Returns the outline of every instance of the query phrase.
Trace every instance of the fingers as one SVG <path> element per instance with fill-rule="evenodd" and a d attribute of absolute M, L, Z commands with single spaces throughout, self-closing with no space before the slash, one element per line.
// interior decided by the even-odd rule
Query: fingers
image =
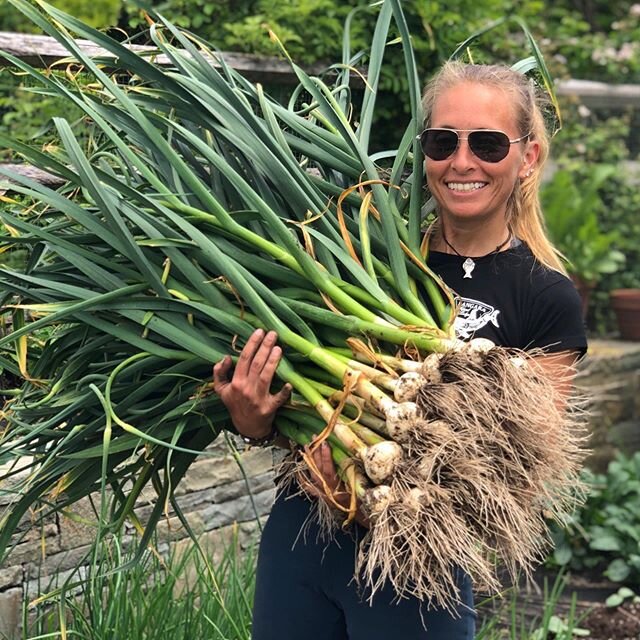
<path fill-rule="evenodd" d="M 257 329 L 250 337 L 242 351 L 238 360 L 234 377 L 234 382 L 241 383 L 246 379 L 251 379 L 253 385 L 257 386 L 259 392 L 264 393 L 269 389 L 282 355 L 282 349 L 276 345 L 277 335 L 275 331 L 270 331 L 265 334 L 263 330 Z"/>
<path fill-rule="evenodd" d="M 277 360 L 279 360 L 281 353 L 280 347 L 276 346 L 277 334 L 273 331 L 269 331 L 263 338 L 261 343 L 255 353 L 251 365 L 251 369 L 257 373 L 261 372 L 267 363 L 273 361 L 273 357 L 274 351 L 277 355 Z"/>
<path fill-rule="evenodd" d="M 273 330 L 266 333 L 261 329 L 257 329 L 250 336 L 242 350 L 236 364 L 233 378 L 234 382 L 241 383 L 249 377 L 253 384 L 260 383 L 270 385 L 282 355 L 282 349 L 276 345 L 277 335 Z M 232 361 L 230 357 L 226 357 L 214 366 L 214 383 L 223 384 L 228 382 Z"/>
<path fill-rule="evenodd" d="M 282 355 L 282 351 L 280 347 L 276 346 L 272 346 L 269 351 L 263 363 L 262 355 L 263 357 L 262 349 L 256 354 L 252 367 L 252 371 L 258 374 L 258 379 L 263 388 L 268 389 L 272 382 L 278 365 Z"/>
<path fill-rule="evenodd" d="M 306 473 L 299 473 L 298 481 L 302 489 L 309 495 L 325 501 L 332 507 L 344 512 L 349 512 L 351 505 L 351 495 L 342 482 L 338 477 L 331 453 L 331 449 L 327 442 L 323 442 L 311 453 L 313 445 L 308 445 L 305 449 L 311 456 Z"/>
<path fill-rule="evenodd" d="M 319 447 L 313 449 L 312 458 L 320 477 L 314 473 L 312 475 L 312 480 L 318 489 L 324 491 L 324 487 L 323 480 L 331 492 L 334 492 L 340 484 L 340 480 L 337 474 L 331 453 L 331 449 L 327 442 L 322 442 Z"/>
<path fill-rule="evenodd" d="M 333 494 L 339 483 L 331 457 L 330 447 L 324 442 L 314 449 L 312 444 L 304 447 L 307 454 L 310 455 L 311 460 L 307 467 L 307 473 L 299 473 L 299 481 L 302 488 L 309 494 L 319 498 L 327 498 L 327 493 Z M 329 458 L 327 460 L 327 450 Z"/>
<path fill-rule="evenodd" d="M 297 480 L 300 487 L 305 493 L 311 496 L 318 498 L 324 498 L 325 496 L 324 490 L 318 489 L 316 485 L 309 480 L 307 472 L 303 471 L 297 471 Z"/>
<path fill-rule="evenodd" d="M 292 391 L 292 387 L 288 382 L 276 393 L 272 397 L 273 404 L 275 408 L 279 408 L 287 403 L 291 395 Z"/>
<path fill-rule="evenodd" d="M 235 374 L 236 375 L 243 378 L 248 375 L 255 356 L 257 352 L 262 344 L 264 336 L 264 332 L 262 329 L 258 329 L 252 333 L 241 352 L 236 365 Z"/>

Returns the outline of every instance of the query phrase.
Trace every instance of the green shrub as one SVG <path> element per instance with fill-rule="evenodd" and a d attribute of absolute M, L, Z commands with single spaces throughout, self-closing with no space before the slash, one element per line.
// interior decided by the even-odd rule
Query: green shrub
<path fill-rule="evenodd" d="M 84 22 L 98 28 L 110 27 L 116 24 L 122 8 L 123 0 L 48 0 L 51 5 L 73 15 Z M 0 5 L 0 31 L 11 31 L 21 33 L 38 33 L 38 29 L 20 12 L 4 0 Z"/>
<path fill-rule="evenodd" d="M 609 465 L 606 474 L 595 474 L 587 470 L 583 478 L 590 488 L 586 503 L 571 519 L 563 529 L 554 524 L 552 532 L 556 548 L 547 563 L 553 566 L 566 566 L 578 570 L 589 570 L 600 572 L 610 580 L 640 585 L 640 451 L 632 457 L 618 456 Z"/>
<path fill-rule="evenodd" d="M 638 82 L 640 78 L 640 10 L 635 0 L 619 0 L 615 2 L 547 2 L 534 27 L 536 35 L 542 36 L 541 47 L 550 59 L 555 59 L 558 71 L 576 78 L 582 78 L 616 83 L 625 82 Z"/>
<path fill-rule="evenodd" d="M 550 182 L 545 185 L 541 194 L 549 234 L 554 244 L 569 261 L 567 268 L 570 274 L 586 285 L 594 285 L 607 275 L 617 272 L 625 262 L 625 255 L 615 247 L 620 241 L 620 235 L 614 230 L 602 231 L 599 224 L 599 215 L 604 206 L 599 191 L 604 183 L 612 177 L 616 170 L 615 165 L 605 164 L 588 165 L 587 171 L 579 174 L 566 169 L 557 169 Z"/>
<path fill-rule="evenodd" d="M 56 138 L 53 125 L 52 118 L 64 113 L 66 117 L 72 121 L 79 119 L 81 115 L 80 110 L 70 107 L 69 103 L 58 98 L 43 95 L 34 91 L 35 85 L 28 79 L 13 73 L 7 68 L 0 68 L 0 131 L 14 138 L 40 146 L 47 144 Z M 0 148 L 0 162 L 10 162 L 15 160 L 13 150 L 9 148 Z"/>
<path fill-rule="evenodd" d="M 0 66 L 0 131 L 18 139 L 38 144 L 46 144 L 56 137 L 52 132 L 51 118 L 64 112 L 69 121 L 80 116 L 80 111 L 69 110 L 69 103 L 31 91 L 35 85 L 23 74 L 17 74 L 14 68 Z M 50 4 L 97 28 L 105 28 L 117 24 L 122 8 L 123 0 L 49 0 Z M 11 31 L 19 33 L 38 33 L 37 27 L 5 0 L 0 5 L 0 31 Z M 0 162 L 8 162 L 14 159 L 11 149 L 0 149 Z"/>
<path fill-rule="evenodd" d="M 612 332 L 616 324 L 609 300 L 609 292 L 614 288 L 640 287 L 640 247 L 636 239 L 640 236 L 640 191 L 637 184 L 638 178 L 625 173 L 624 161 L 633 159 L 630 153 L 631 117 L 630 113 L 601 117 L 583 107 L 565 106 L 565 125 L 553 142 L 553 155 L 559 169 L 569 174 L 574 185 L 591 184 L 595 165 L 606 164 L 616 167 L 597 187 L 598 204 L 596 209 L 598 234 L 611 240 L 612 248 L 624 253 L 626 261 L 620 268 L 601 274 L 592 291 L 587 321 L 591 331 L 600 335 Z M 580 238 L 572 237 L 574 253 L 580 251 Z M 589 247 L 585 244 L 583 255 L 588 258 Z M 591 214 L 587 213 L 581 224 L 587 224 L 587 219 Z"/>

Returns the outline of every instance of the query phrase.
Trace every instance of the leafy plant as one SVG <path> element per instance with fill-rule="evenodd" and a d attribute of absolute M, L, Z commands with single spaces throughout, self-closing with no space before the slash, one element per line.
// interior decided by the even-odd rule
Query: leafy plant
<path fill-rule="evenodd" d="M 577 598 L 575 592 L 571 596 L 569 607 L 560 614 L 558 606 L 567 586 L 567 574 L 562 570 L 557 573 L 552 582 L 546 577 L 542 586 L 542 609 L 539 615 L 532 616 L 530 604 L 527 598 L 514 587 L 504 594 L 504 598 L 496 610 L 493 599 L 482 601 L 476 606 L 482 622 L 476 636 L 476 640 L 543 640 L 571 640 L 576 637 L 589 636 L 589 631 L 579 626 L 584 616 L 577 613 Z"/>
<path fill-rule="evenodd" d="M 118 19 L 122 6 L 122 0 L 49 0 L 49 4 L 73 15 L 90 25 L 99 28 L 115 25 Z M 8 2 L 1 2 L 0 7 L 0 31 L 7 31 L 23 33 L 40 33 L 38 29 L 22 14 L 14 9 Z"/>
<path fill-rule="evenodd" d="M 610 165 L 596 165 L 585 175 L 578 178 L 571 171 L 562 169 L 557 171 L 550 182 L 545 185 L 542 192 L 542 201 L 549 233 L 555 245 L 569 261 L 568 271 L 590 285 L 599 280 L 602 275 L 615 272 L 625 261 L 625 255 L 614 247 L 619 238 L 615 231 L 604 232 L 599 229 L 598 215 L 603 205 L 598 191 L 605 181 L 616 172 L 615 167 Z"/>
<path fill-rule="evenodd" d="M 617 592 L 611 595 L 607 598 L 605 602 L 606 606 L 611 607 L 618 607 L 626 601 L 630 601 L 634 603 L 640 603 L 640 597 L 632 590 L 627 587 L 621 587 Z"/>
<path fill-rule="evenodd" d="M 624 265 L 613 273 L 603 274 L 592 289 L 587 318 L 589 329 L 596 334 L 602 335 L 612 331 L 617 324 L 610 303 L 609 294 L 612 289 L 640 287 L 640 248 L 636 240 L 640 235 L 640 192 L 637 187 L 636 180 L 625 168 L 625 162 L 632 158 L 631 153 L 633 127 L 629 114 L 609 116 L 593 112 L 582 105 L 562 104 L 565 126 L 554 139 L 553 154 L 558 167 L 572 174 L 575 182 L 582 185 L 590 182 L 594 164 L 615 165 L 616 170 L 607 177 L 598 189 L 597 225 L 600 231 L 606 234 L 613 233 L 616 238 L 615 248 L 623 253 L 626 258 Z"/>
<path fill-rule="evenodd" d="M 594 474 L 588 470 L 584 472 L 584 480 L 591 488 L 584 506 L 572 516 L 563 529 L 553 524 L 552 533 L 556 549 L 547 562 L 553 566 L 565 566 L 579 570 L 595 570 L 613 581 L 640 584 L 640 451 L 628 458 L 620 454 L 609 464 L 606 474 Z"/>

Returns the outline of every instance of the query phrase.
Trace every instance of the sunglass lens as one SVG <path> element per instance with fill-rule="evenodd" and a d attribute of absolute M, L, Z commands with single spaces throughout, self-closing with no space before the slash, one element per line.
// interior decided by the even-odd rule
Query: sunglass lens
<path fill-rule="evenodd" d="M 421 134 L 421 142 L 423 153 L 428 157 L 434 160 L 443 160 L 450 156 L 456 150 L 458 143 L 458 136 L 456 131 L 428 129 Z"/>
<path fill-rule="evenodd" d="M 494 131 L 474 131 L 469 133 L 468 140 L 472 152 L 480 159 L 484 161 L 493 163 L 500 162 L 508 155 L 510 147 L 510 142 L 508 136 L 502 132 Z"/>

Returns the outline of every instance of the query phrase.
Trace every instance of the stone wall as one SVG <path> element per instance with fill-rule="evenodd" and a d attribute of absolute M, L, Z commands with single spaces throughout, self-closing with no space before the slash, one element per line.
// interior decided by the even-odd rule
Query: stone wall
<path fill-rule="evenodd" d="M 254 543 L 258 537 L 258 521 L 264 519 L 268 513 L 275 495 L 272 470 L 274 459 L 279 453 L 270 449 L 249 449 L 241 453 L 242 471 L 234 455 L 223 438 L 219 438 L 209 449 L 211 456 L 198 458 L 177 490 L 179 502 L 193 529 L 212 552 L 237 531 L 242 547 Z M 590 421 L 592 433 L 590 466 L 601 470 L 617 449 L 628 451 L 640 448 L 640 343 L 626 343 L 618 341 L 593 341 L 589 356 L 578 377 L 578 384 L 592 394 Z M 73 519 L 62 516 L 55 517 L 41 527 L 26 528 L 24 538 L 16 547 L 0 571 L 0 636 L 15 634 L 19 628 L 23 597 L 36 597 L 38 584 L 37 579 L 58 573 L 66 576 L 76 569 L 82 561 L 94 536 L 96 518 L 87 502 L 75 507 Z M 159 526 L 161 548 L 171 544 L 190 545 L 187 535 L 174 514 L 169 513 Z M 149 492 L 146 503 L 138 505 L 141 517 L 151 508 L 152 496 Z M 3 498 L 0 491 L 0 511 Z"/>
<path fill-rule="evenodd" d="M 236 535 L 242 548 L 257 542 L 259 533 L 258 521 L 263 521 L 270 509 L 275 496 L 273 477 L 274 457 L 279 457 L 279 453 L 272 449 L 251 448 L 241 452 L 238 461 L 234 449 L 243 446 L 236 438 L 230 437 L 233 447 L 229 446 L 223 437 L 219 437 L 207 450 L 209 455 L 200 457 L 192 466 L 176 491 L 181 509 L 187 515 L 191 528 L 199 537 L 201 544 L 215 555 Z M 83 501 L 74 507 L 72 517 L 58 516 L 52 517 L 43 525 L 28 527 L 29 522 L 15 538 L 20 540 L 0 570 L 0 637 L 18 637 L 22 614 L 22 603 L 25 595 L 30 601 L 39 595 L 40 584 L 45 591 L 50 577 L 57 574 L 63 579 L 81 566 L 95 536 L 97 519 L 89 502 Z M 170 544 L 189 544 L 188 535 L 172 511 L 158 524 L 159 551 L 164 552 Z M 142 521 L 151 508 L 153 503 L 153 491 L 148 491 L 138 505 L 137 512 Z M 0 490 L 0 512 L 7 499 Z M 126 535 L 133 541 L 135 536 L 131 526 Z"/>
<path fill-rule="evenodd" d="M 587 464 L 596 471 L 603 471 L 611 458 L 619 451 L 629 454 L 640 449 L 640 343 L 611 340 L 594 340 L 590 345 L 588 357 L 582 370 L 577 378 L 577 384 L 586 390 L 591 398 L 589 419 L 591 432 L 590 447 L 592 452 Z"/>

